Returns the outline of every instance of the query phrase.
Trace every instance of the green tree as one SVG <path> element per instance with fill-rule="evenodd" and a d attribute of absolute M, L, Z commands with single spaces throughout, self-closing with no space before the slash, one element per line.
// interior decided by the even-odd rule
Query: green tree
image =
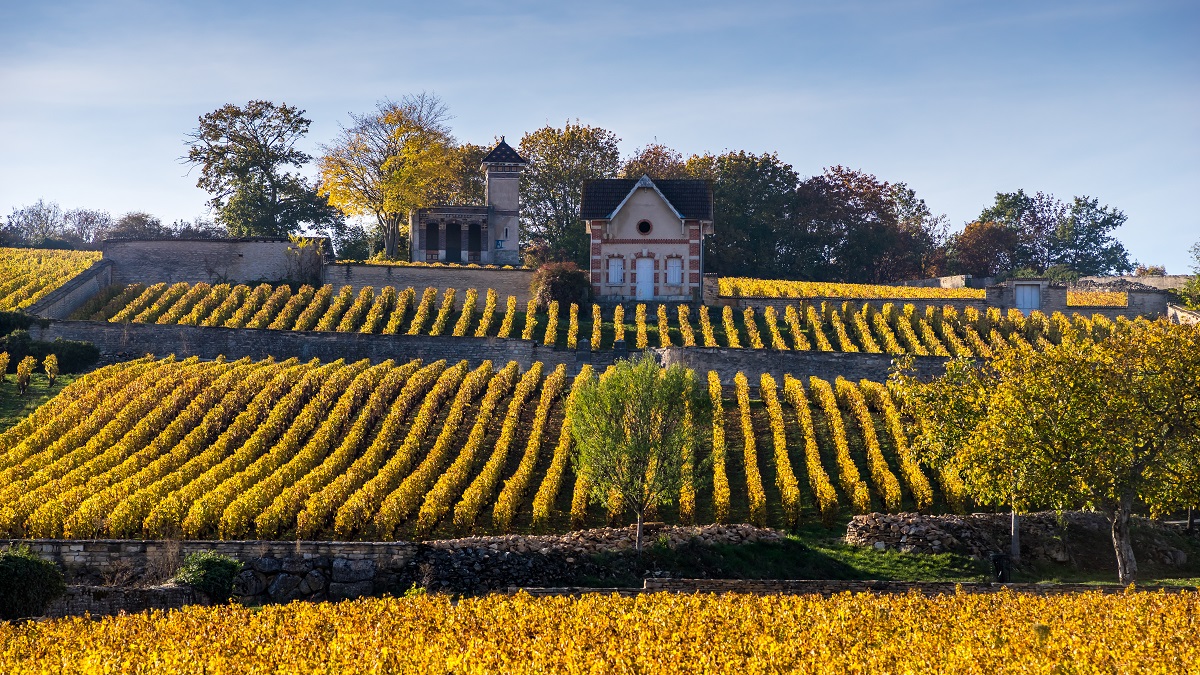
<path fill-rule="evenodd" d="M 813 234 L 799 225 L 797 186 L 799 178 L 794 169 L 775 154 L 756 155 L 742 151 L 714 155 L 692 156 L 686 163 L 687 171 L 692 177 L 713 180 L 715 234 L 705 242 L 705 270 L 731 276 L 750 275 L 772 278 L 814 278 L 824 258 L 824 248 Z"/>
<path fill-rule="evenodd" d="M 631 510 L 637 518 L 636 549 L 642 551 L 642 530 L 644 515 L 650 507 L 671 502 L 681 487 L 688 439 L 705 424 L 688 422 L 697 419 L 704 401 L 692 371 L 677 365 L 661 369 L 652 356 L 642 355 L 630 360 L 619 361 L 598 379 L 585 382 L 578 391 L 576 402 L 567 416 L 576 449 L 573 459 L 576 470 L 590 485 L 591 498 L 610 508 L 616 498 L 624 508 Z"/>
<path fill-rule="evenodd" d="M 212 194 L 209 204 L 231 236 L 260 236 L 281 237 L 295 233 L 307 224 L 319 230 L 340 223 L 340 214 L 303 176 L 288 170 L 302 168 L 311 158 L 296 147 L 307 132 L 311 121 L 303 116 L 304 111 L 286 104 L 277 105 L 268 101 L 252 100 L 243 107 L 229 104 L 200 117 L 197 129 L 188 134 L 186 162 L 201 169 L 197 185 Z"/>
<path fill-rule="evenodd" d="M 1081 275 L 1103 275 L 1127 273 L 1134 269 L 1125 247 L 1111 234 L 1127 220 L 1123 212 L 1108 206 L 1100 206 L 1098 200 L 1084 196 L 1074 198 L 1069 206 L 1052 195 L 1040 192 L 1033 195 L 1018 190 L 1012 193 L 997 193 L 993 205 L 984 209 L 979 216 L 979 222 L 995 223 L 1011 232 L 1015 243 L 1007 254 L 1009 267 L 1005 271 L 1026 268 L 1043 271 L 1062 264 Z"/>
<path fill-rule="evenodd" d="M 1113 231 L 1122 226 L 1128 218 L 1120 210 L 1107 206 L 1100 206 L 1099 200 L 1085 196 L 1074 198 L 1055 231 L 1051 247 L 1053 265 L 1065 265 L 1081 275 L 1100 275 L 1127 274 L 1135 269 L 1124 246 L 1112 235 Z"/>
<path fill-rule="evenodd" d="M 1016 507 L 1095 508 L 1108 517 L 1121 584 L 1135 582 L 1138 570 L 1130 539 L 1130 519 L 1135 505 L 1144 505 L 1152 516 L 1192 505 L 1200 478 L 1200 349 L 1200 330 L 1163 321 L 1121 320 L 1109 335 L 1095 338 L 1072 331 L 1065 334 L 1062 343 L 1042 350 L 1012 349 L 999 354 L 979 375 L 922 385 L 909 378 L 898 378 L 906 410 L 912 411 L 913 390 L 945 388 L 945 397 L 961 396 L 965 402 L 943 417 L 923 414 L 918 404 L 915 416 L 927 461 L 956 470 L 972 493 L 985 500 L 1001 496 L 1007 488 Z"/>
<path fill-rule="evenodd" d="M 351 114 L 352 125 L 343 128 L 334 142 L 324 146 L 318 164 L 322 180 L 320 190 L 333 204 L 351 216 L 373 216 L 384 244 L 384 254 L 392 260 L 407 253 L 409 212 L 413 209 L 427 206 L 446 193 L 453 180 L 453 141 L 448 124 L 450 117 L 447 107 L 435 94 L 423 93 L 403 97 L 400 102 L 386 100 L 377 104 L 375 111 L 365 114 Z"/>
<path fill-rule="evenodd" d="M 588 240 L 580 218 L 583 181 L 594 179 L 614 178 L 620 168 L 619 137 L 605 129 L 568 121 L 563 128 L 547 126 L 524 135 L 519 145 L 519 154 L 529 162 L 521 178 L 521 216 L 523 235 L 528 243 L 539 241 L 552 251 L 564 250 L 569 258 L 584 268 L 588 267 Z"/>

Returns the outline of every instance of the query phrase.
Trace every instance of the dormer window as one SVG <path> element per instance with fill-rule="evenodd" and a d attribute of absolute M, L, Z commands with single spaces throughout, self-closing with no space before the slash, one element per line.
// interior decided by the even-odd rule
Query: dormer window
<path fill-rule="evenodd" d="M 651 231 L 652 227 L 651 223 L 647 220 L 640 220 L 637 225 L 637 230 L 640 234 L 644 235 L 648 235 Z"/>

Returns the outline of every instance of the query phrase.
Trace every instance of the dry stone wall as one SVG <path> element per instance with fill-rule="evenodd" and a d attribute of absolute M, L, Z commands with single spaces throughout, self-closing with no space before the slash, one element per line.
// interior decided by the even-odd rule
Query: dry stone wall
<path fill-rule="evenodd" d="M 289 255 L 292 244 L 287 240 L 264 239 L 202 240 L 131 240 L 107 241 L 102 244 L 103 259 L 112 262 L 114 266 L 112 282 L 122 284 L 140 283 L 149 284 L 164 282 L 214 283 L 225 282 L 279 281 L 298 277 L 299 272 L 295 256 Z"/>
<path fill-rule="evenodd" d="M 100 260 L 61 286 L 45 296 L 26 310 L 29 314 L 52 319 L 65 319 L 94 295 L 112 283 L 113 263 L 107 260 Z"/>
<path fill-rule="evenodd" d="M 986 560 L 991 553 L 1006 553 L 1009 547 L 1011 528 L 1010 514 L 928 515 L 916 513 L 885 514 L 873 513 L 854 517 L 848 524 L 845 541 L 851 545 L 911 553 L 936 553 L 951 552 Z M 1021 558 L 1054 563 L 1069 563 L 1077 560 L 1081 554 L 1073 544 L 1086 538 L 1103 540 L 1109 536 L 1109 526 L 1104 516 L 1094 512 L 1043 512 L 1020 516 Z M 1161 535 L 1152 521 L 1140 520 L 1140 531 L 1134 531 L 1135 556 L 1168 566 L 1183 566 L 1188 560 L 1186 552 L 1170 545 Z"/>

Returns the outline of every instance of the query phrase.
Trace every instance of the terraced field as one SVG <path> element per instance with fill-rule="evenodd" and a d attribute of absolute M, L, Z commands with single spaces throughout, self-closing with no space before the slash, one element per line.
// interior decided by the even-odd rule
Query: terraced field
<path fill-rule="evenodd" d="M 0 436 L 0 536 L 89 538 L 388 539 L 499 532 L 558 531 L 625 520 L 590 504 L 570 465 L 571 440 L 562 423 L 575 383 L 594 375 L 588 366 L 577 379 L 538 363 L 522 372 L 516 363 L 383 362 L 209 361 L 164 359 L 110 365 L 83 376 Z M 930 475 L 912 462 L 889 392 L 877 383 L 739 375 L 730 391 L 711 381 L 710 394 L 722 410 L 692 452 L 692 473 L 678 500 L 654 517 L 681 523 L 742 522 L 788 528 L 816 518 L 828 522 L 846 512 L 924 508 L 942 509 L 962 501 L 953 476 Z"/>

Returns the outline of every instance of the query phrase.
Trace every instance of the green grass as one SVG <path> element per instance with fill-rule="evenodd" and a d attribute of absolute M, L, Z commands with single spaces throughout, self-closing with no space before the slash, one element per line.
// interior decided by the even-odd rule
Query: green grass
<path fill-rule="evenodd" d="M 35 373 L 32 377 L 30 386 L 24 395 L 18 394 L 15 375 L 9 373 L 0 385 L 0 431 L 6 430 L 34 411 L 39 406 L 46 402 L 75 380 L 78 375 L 64 374 L 59 375 L 53 387 L 49 387 L 45 373 Z"/>

